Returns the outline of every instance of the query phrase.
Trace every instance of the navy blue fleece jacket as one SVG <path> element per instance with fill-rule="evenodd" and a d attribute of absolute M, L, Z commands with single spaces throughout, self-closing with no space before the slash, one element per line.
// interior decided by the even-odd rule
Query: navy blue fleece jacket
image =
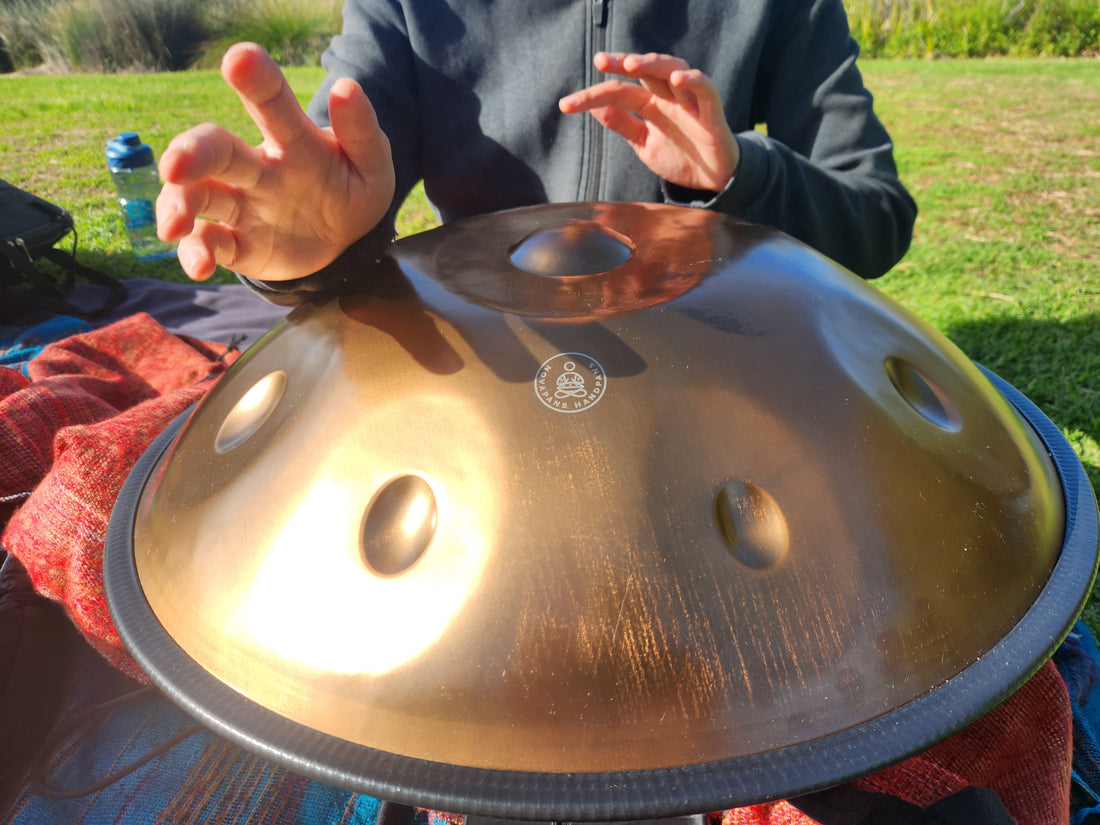
<path fill-rule="evenodd" d="M 326 126 L 328 91 L 337 77 L 352 77 L 363 86 L 392 145 L 397 187 L 389 222 L 372 235 L 391 236 L 393 215 L 417 181 L 423 178 L 428 196 L 442 220 L 537 203 L 571 201 L 679 201 L 724 212 L 785 231 L 868 279 L 885 273 L 908 248 L 917 207 L 898 179 L 890 138 L 876 116 L 856 64 L 857 47 L 850 38 L 842 0 L 364 0 L 345 3 L 343 29 L 322 58 L 329 75 L 309 106 L 310 117 Z M 591 65 L 596 50 L 669 53 L 704 71 L 718 88 L 742 155 L 733 180 L 723 193 L 688 192 L 663 184 L 618 136 L 607 132 L 590 116 L 561 114 L 557 99 L 603 79 Z"/>

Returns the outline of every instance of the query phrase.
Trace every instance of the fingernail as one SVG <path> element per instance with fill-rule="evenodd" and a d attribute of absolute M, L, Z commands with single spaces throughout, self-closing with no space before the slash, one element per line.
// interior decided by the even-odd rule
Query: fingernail
<path fill-rule="evenodd" d="M 201 260 L 201 256 L 198 250 L 189 250 L 180 257 L 184 268 L 189 274 L 197 271 Z"/>

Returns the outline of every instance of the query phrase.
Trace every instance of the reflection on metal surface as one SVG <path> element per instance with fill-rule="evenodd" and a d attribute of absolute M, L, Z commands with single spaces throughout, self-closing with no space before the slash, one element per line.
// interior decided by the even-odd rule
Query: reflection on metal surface
<path fill-rule="evenodd" d="M 438 508 L 430 484 L 417 475 L 401 475 L 385 483 L 368 506 L 363 525 L 363 555 L 370 568 L 382 576 L 398 575 L 413 566 L 427 550 L 437 528 Z"/>
<path fill-rule="evenodd" d="M 750 482 L 732 481 L 722 487 L 717 496 L 716 511 L 719 526 L 723 537 L 737 559 L 752 569 L 764 569 L 774 566 L 783 560 L 789 547 L 789 534 L 785 518 L 775 501 L 766 491 Z"/>
<path fill-rule="evenodd" d="M 406 265 L 431 274 L 433 279 L 466 301 L 516 316 L 585 321 L 662 305 L 695 286 L 714 271 L 723 258 L 736 258 L 757 232 L 752 229 L 736 233 L 724 232 L 722 216 L 702 209 L 673 209 L 647 204 L 586 204 L 548 207 L 557 211 L 514 210 L 504 220 L 492 215 L 478 216 L 403 240 L 401 256 Z M 599 260 L 616 263 L 617 237 L 635 252 L 610 271 L 596 271 L 579 258 L 577 245 L 560 230 L 568 226 L 586 227 L 580 236 L 591 239 L 598 234 L 607 238 L 607 243 L 583 245 L 600 247 Z M 538 238 L 539 264 L 509 254 L 534 238 Z M 569 277 L 546 277 L 550 273 Z"/>
<path fill-rule="evenodd" d="M 231 452 L 216 452 L 206 424 L 224 417 L 220 411 L 235 401 L 235 382 L 219 383 L 190 423 L 188 445 L 180 450 L 189 460 L 166 468 L 135 535 L 137 565 L 147 574 L 146 598 L 178 633 L 181 645 L 227 683 L 247 692 L 262 690 L 272 706 L 289 715 L 324 713 L 370 730 L 371 720 L 356 709 L 361 680 L 384 674 L 416 658 L 438 641 L 476 592 L 499 528 L 498 503 L 479 494 L 501 470 L 500 457 L 480 413 L 464 400 L 440 396 L 421 400 L 390 393 L 367 405 L 361 383 L 377 369 L 372 353 L 319 360 L 303 343 L 277 335 L 263 352 L 251 351 L 243 357 L 242 384 L 270 372 L 269 356 L 285 364 L 293 352 L 310 369 L 288 371 L 287 392 L 265 431 L 273 435 L 262 445 L 252 438 Z M 424 478 L 446 478 L 432 493 L 446 536 L 435 536 L 432 550 L 400 576 L 381 577 L 363 561 L 363 519 L 373 498 L 396 474 L 386 470 L 400 465 Z M 401 428 L 412 436 L 408 443 L 386 439 L 370 448 L 371 461 L 364 461 L 364 438 Z M 326 703 L 304 684 L 345 673 L 345 682 L 330 685 Z M 433 438 L 463 442 L 471 452 L 437 456 Z M 324 340 L 333 332 L 327 323 L 284 326 Z M 214 495 L 198 495 L 210 478 L 236 476 Z M 235 653 L 224 657 L 226 639 L 234 639 Z M 409 610 L 416 603 L 431 604 L 431 610 Z M 364 328 L 354 325 L 344 331 L 352 336 Z M 211 570 L 219 571 L 213 588 Z M 181 476 L 196 473 L 190 483 Z"/>
<path fill-rule="evenodd" d="M 439 564 L 405 570 L 403 577 L 382 577 L 365 566 L 357 553 L 317 551 L 319 543 L 343 548 L 353 544 L 354 536 L 348 536 L 348 521 L 354 519 L 357 495 L 331 477 L 315 480 L 308 494 L 272 540 L 257 571 L 232 594 L 239 605 L 229 605 L 223 632 L 258 658 L 254 678 L 270 668 L 267 678 L 287 679 L 304 670 L 317 679 L 328 673 L 358 677 L 383 674 L 420 655 L 438 641 L 464 600 L 476 587 L 479 566 L 477 534 L 460 536 L 472 545 Z M 433 608 L 429 610 L 408 610 L 408 605 L 424 598 Z M 308 694 L 283 700 L 293 702 L 310 699 Z M 279 662 L 291 670 L 279 675 Z M 304 600 L 308 615 L 301 613 Z"/>
<path fill-rule="evenodd" d="M 948 397 L 917 368 L 904 359 L 891 356 L 885 360 L 885 369 L 893 385 L 905 400 L 919 413 L 935 425 L 950 431 L 958 431 L 962 425 L 958 413 Z"/>
<path fill-rule="evenodd" d="M 1035 434 L 975 366 L 942 336 L 855 277 L 783 235 L 695 209 L 602 204 L 543 207 L 454 224 L 397 242 L 375 271 L 359 273 L 365 293 L 299 308 L 236 363 L 195 412 L 143 491 L 132 534 L 137 575 L 150 608 L 180 648 L 214 678 L 255 704 L 341 743 L 442 766 L 558 774 L 706 766 L 802 746 L 903 709 L 970 668 L 1021 622 L 1057 563 L 1066 518 L 1059 480 Z M 606 273 L 550 278 L 519 269 L 509 255 L 542 227 L 568 226 L 593 224 L 631 240 L 631 258 Z M 263 427 L 232 450 L 216 450 L 214 437 L 244 390 L 283 372 L 287 387 Z M 556 415 L 546 405 L 559 391 L 584 414 Z M 601 396 L 586 405 L 597 373 L 579 368 L 582 355 L 600 367 Z"/>
<path fill-rule="evenodd" d="M 628 239 L 611 231 L 600 223 L 574 220 L 563 225 L 541 229 L 524 239 L 508 257 L 514 265 L 528 272 L 553 277 L 570 277 L 601 274 L 624 264 L 632 255 L 633 247 Z"/>
<path fill-rule="evenodd" d="M 281 370 L 277 370 L 263 377 L 246 392 L 226 417 L 216 436 L 215 446 L 218 451 L 230 450 L 242 443 L 256 432 L 268 418 L 281 398 L 286 384 L 286 374 Z"/>

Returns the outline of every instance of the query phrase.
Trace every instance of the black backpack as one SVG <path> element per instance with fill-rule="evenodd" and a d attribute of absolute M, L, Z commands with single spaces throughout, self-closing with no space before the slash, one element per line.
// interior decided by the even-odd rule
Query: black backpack
<path fill-rule="evenodd" d="M 117 306 L 127 294 L 118 280 L 76 261 L 77 235 L 73 219 L 67 210 L 0 179 L 0 323 L 14 323 L 39 310 L 85 318 L 98 316 Z M 67 297 L 78 276 L 105 287 L 108 295 L 100 306 L 91 309 L 75 306 Z M 59 266 L 61 276 L 52 276 L 38 267 L 40 259 L 48 259 Z M 54 246 L 70 233 L 73 240 L 71 253 Z"/>

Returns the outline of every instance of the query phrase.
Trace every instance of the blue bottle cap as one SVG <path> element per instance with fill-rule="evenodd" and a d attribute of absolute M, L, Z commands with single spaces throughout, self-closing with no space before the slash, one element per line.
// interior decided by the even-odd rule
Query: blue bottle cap
<path fill-rule="evenodd" d="M 137 168 L 153 164 L 153 153 L 148 144 L 143 143 L 137 132 L 122 132 L 113 140 L 108 143 L 105 154 L 110 166 L 117 168 Z"/>

